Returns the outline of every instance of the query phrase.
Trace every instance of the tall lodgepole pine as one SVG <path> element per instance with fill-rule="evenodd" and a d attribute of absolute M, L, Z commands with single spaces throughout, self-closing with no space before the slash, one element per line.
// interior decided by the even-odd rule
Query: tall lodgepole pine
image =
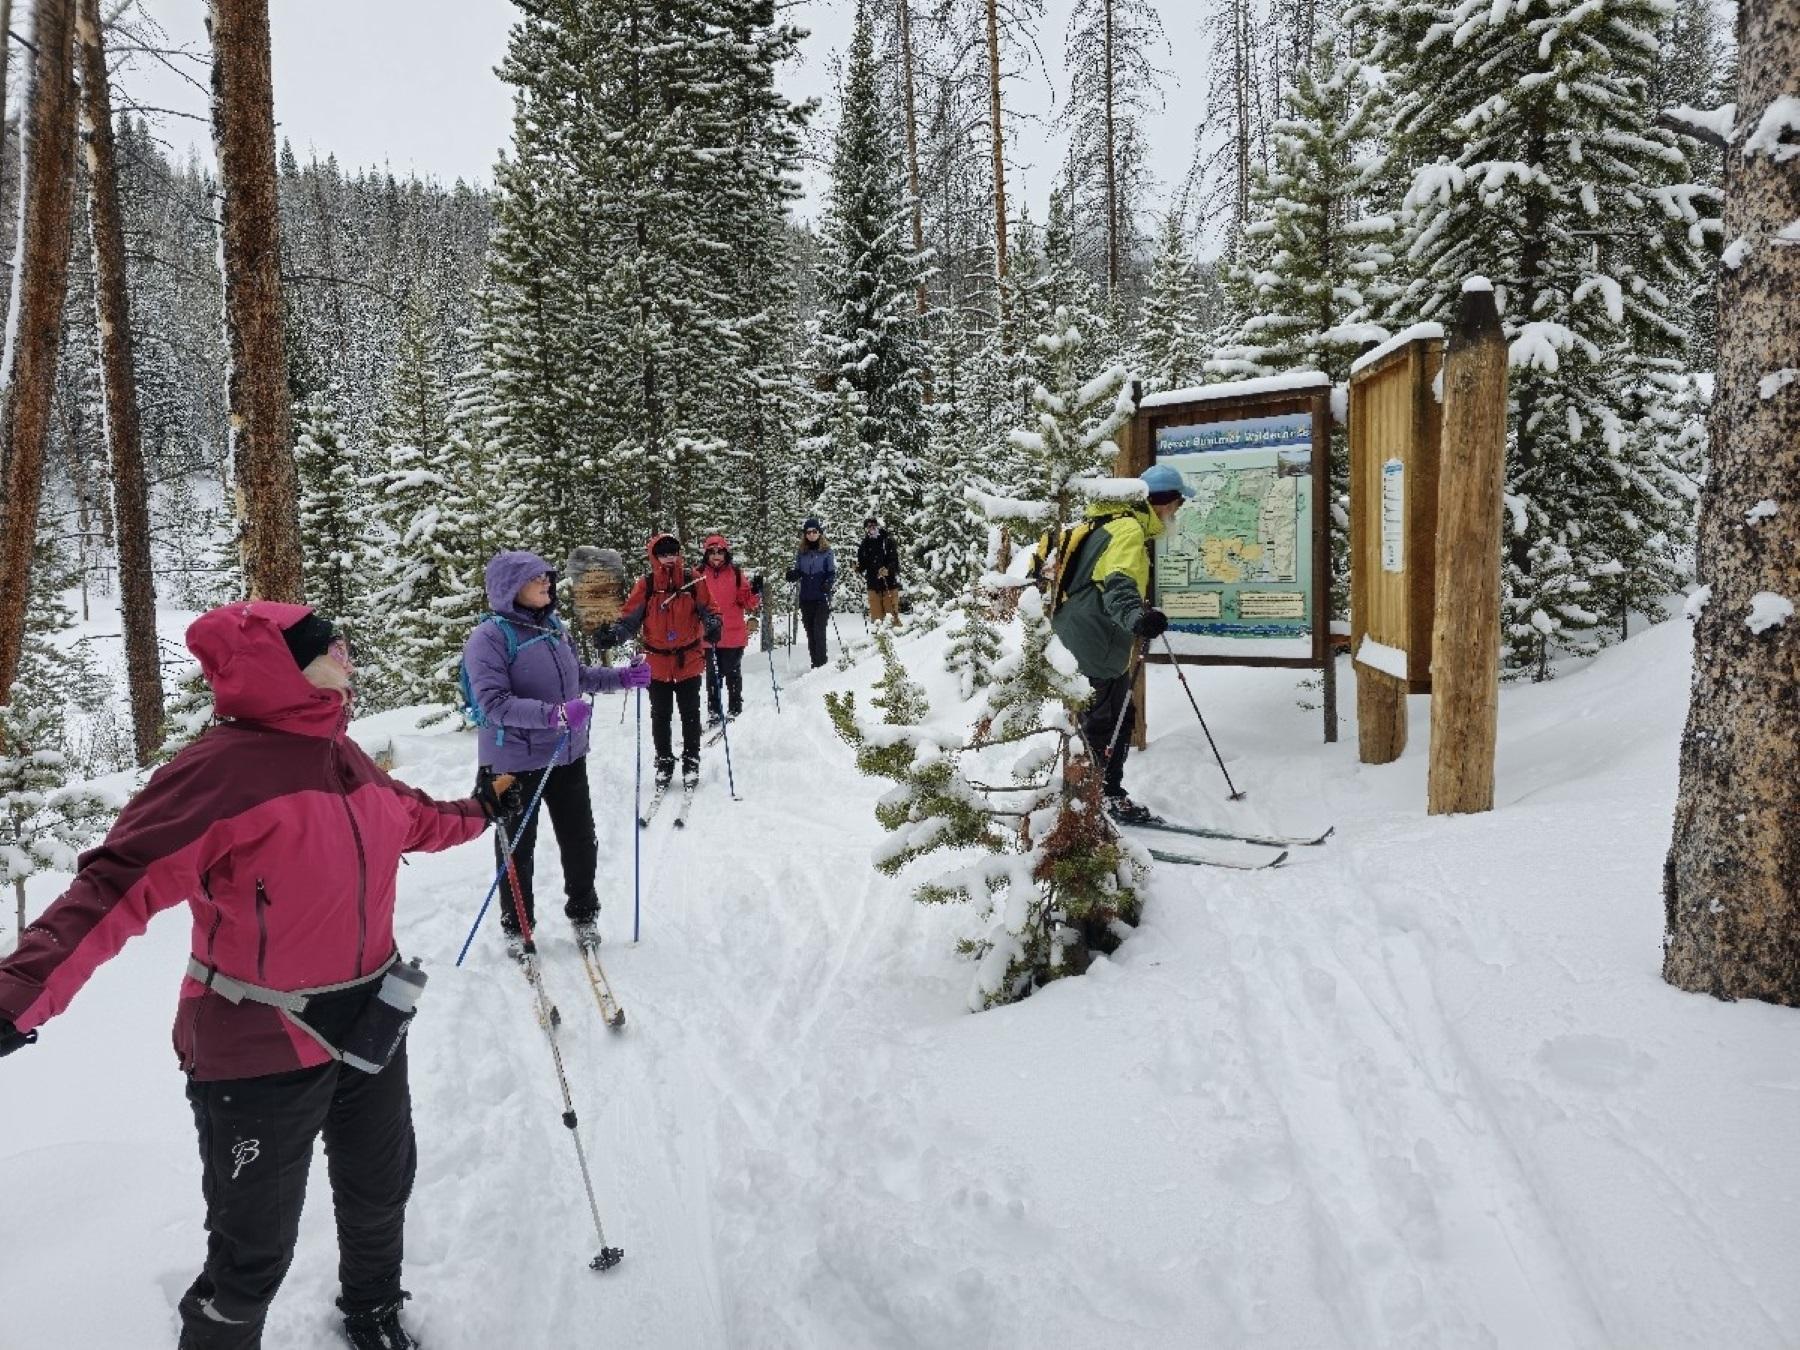
<path fill-rule="evenodd" d="M 1689 611 L 1694 614 L 1694 663 L 1672 843 L 1664 868 L 1665 936 L 1663 976 L 1671 985 L 1728 999 L 1751 998 L 1800 1007 L 1800 616 L 1800 338 L 1800 247 L 1791 238 L 1800 226 L 1800 17 L 1794 0 L 1743 0 L 1738 9 L 1737 125 L 1725 152 L 1724 234 L 1739 262 L 1723 269 L 1719 302 L 1719 364 L 1710 430 L 1711 464 L 1702 500 L 1697 569 L 1702 588 Z"/>
<path fill-rule="evenodd" d="M 72 57 L 74 0 L 41 0 L 34 6 L 32 83 L 26 118 L 21 234 L 12 297 L 11 337 L 0 374 L 0 453 L 5 453 L 4 506 L 0 510 L 0 704 L 9 699 L 21 656 L 29 595 L 29 579 L 38 520 L 44 454 L 56 378 L 68 268 L 74 175 L 71 171 L 75 121 Z"/>
<path fill-rule="evenodd" d="M 911 0 L 898 0 L 898 25 L 903 73 L 901 94 L 903 98 L 908 180 L 914 253 L 921 256 L 924 251 L 923 209 L 919 169 L 913 46 L 911 35 Z M 927 314 L 928 302 L 925 282 L 922 276 L 915 288 L 915 309 L 920 316 Z"/>
<path fill-rule="evenodd" d="M 89 215 L 98 317 L 97 336 L 104 389 L 119 567 L 122 628 L 137 761 L 149 766 L 162 742 L 163 698 L 156 624 L 156 600 L 149 541 L 150 525 L 140 426 L 110 92 L 99 0 L 78 0 L 77 45 L 80 53 L 81 99 L 89 190 Z"/>
<path fill-rule="evenodd" d="M 303 599 L 303 576 L 281 284 L 276 158 L 267 0 L 209 0 L 208 26 L 213 48 L 212 87 L 213 132 L 220 179 L 226 331 L 230 358 L 228 389 L 232 469 L 236 487 L 240 553 L 249 596 L 297 603 Z"/>
<path fill-rule="evenodd" d="M 1002 80 L 999 31 L 998 0 L 985 0 L 986 40 L 988 61 L 989 106 L 993 169 L 993 200 L 995 215 L 995 262 L 997 280 L 1004 281 L 1007 274 L 1007 218 L 1005 198 L 1005 164 L 1001 90 Z M 1003 325 L 1007 316 L 1002 315 Z"/>

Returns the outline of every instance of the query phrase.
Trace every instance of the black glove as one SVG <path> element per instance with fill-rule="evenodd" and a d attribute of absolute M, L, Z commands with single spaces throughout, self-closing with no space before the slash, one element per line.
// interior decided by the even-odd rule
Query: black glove
<path fill-rule="evenodd" d="M 710 645 L 717 645 L 722 635 L 722 621 L 716 613 L 707 613 L 702 617 L 703 636 L 706 643 Z"/>
<path fill-rule="evenodd" d="M 26 1033 L 19 1033 L 11 1020 L 0 1019 L 0 1058 L 38 1040 L 38 1032 L 34 1030 Z"/>
<path fill-rule="evenodd" d="M 752 576 L 750 583 L 750 588 L 753 594 L 761 595 L 763 590 L 763 579 L 760 573 Z"/>
<path fill-rule="evenodd" d="M 1146 606 L 1133 626 L 1133 631 L 1138 637 L 1148 640 L 1152 640 L 1164 634 L 1168 628 L 1169 622 L 1166 614 L 1159 609 Z"/>
<path fill-rule="evenodd" d="M 478 803 L 489 821 L 511 817 L 518 813 L 522 805 L 522 795 L 517 780 L 510 774 L 492 776 L 484 771 L 480 773 L 472 796 Z"/>
<path fill-rule="evenodd" d="M 800 580 L 802 575 L 798 568 L 790 568 L 785 575 L 785 579 L 789 582 L 796 582 Z"/>

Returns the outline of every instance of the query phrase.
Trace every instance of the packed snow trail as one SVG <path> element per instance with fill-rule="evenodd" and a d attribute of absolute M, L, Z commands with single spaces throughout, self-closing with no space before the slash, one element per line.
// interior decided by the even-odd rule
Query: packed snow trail
<path fill-rule="evenodd" d="M 858 777 L 819 705 L 827 688 L 867 690 L 875 669 L 782 671 L 782 715 L 754 681 L 731 733 L 739 803 L 715 748 L 685 831 L 663 813 L 643 833 L 643 942 L 630 939 L 634 728 L 598 709 L 592 759 L 607 970 L 630 1020 L 615 1034 L 597 1016 L 561 905 L 557 850 L 542 840 L 538 872 L 540 950 L 609 1239 L 627 1251 L 618 1270 L 588 1271 L 595 1243 L 544 1037 L 491 914 L 463 970 L 450 965 L 493 869 L 486 845 L 417 860 L 402 874 L 401 943 L 433 972 L 410 1043 L 421 1172 L 409 1219 L 409 1315 L 433 1350 L 506 1344 L 554 1347 L 1297 1347 L 1782 1347 L 1800 1343 L 1788 1219 L 1800 1194 L 1792 1011 L 1680 995 L 1657 979 L 1660 880 L 1687 666 L 1685 632 L 1669 624 L 1552 683 L 1503 691 L 1498 810 L 1448 821 L 1424 816 L 1425 701 L 1413 704 L 1414 745 L 1397 765 L 1359 767 L 1353 726 L 1326 748 L 1287 674 L 1207 669 L 1189 675 L 1246 801 L 1232 806 L 1178 684 L 1151 672 L 1151 745 L 1127 771 L 1136 796 L 1170 818 L 1258 833 L 1338 832 L 1273 872 L 1159 868 L 1142 926 L 1113 957 L 1011 1009 L 965 1014 L 972 969 L 952 948 L 979 927 L 965 906 L 923 907 L 869 866 L 880 783 Z M 173 1344 L 174 1304 L 202 1253 L 197 1158 L 166 1035 L 187 926 L 165 918 L 103 971 L 40 1045 L 5 1061 L 0 1193 L 37 1224 L 0 1239 L 9 1313 L 0 1346 Z M 323 1166 L 316 1167 L 296 1263 L 270 1317 L 270 1346 L 334 1347 L 335 1250 Z M 366 744 L 395 739 L 398 774 L 446 796 L 467 789 L 473 743 L 389 715 L 358 725 Z M 948 699 L 942 634 L 905 635 L 898 645 L 914 676 Z"/>

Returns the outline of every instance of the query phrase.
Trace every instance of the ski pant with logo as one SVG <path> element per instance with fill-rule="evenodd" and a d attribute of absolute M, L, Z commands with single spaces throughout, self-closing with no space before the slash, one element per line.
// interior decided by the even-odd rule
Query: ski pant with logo
<path fill-rule="evenodd" d="M 697 675 L 677 682 L 652 681 L 649 687 L 654 751 L 659 765 L 673 765 L 672 723 L 675 706 L 679 704 L 682 727 L 683 753 L 683 769 L 699 769 L 701 735 L 700 700 L 701 677 Z"/>
<path fill-rule="evenodd" d="M 812 666 L 816 668 L 827 665 L 827 629 L 829 621 L 830 603 L 829 598 L 815 601 L 802 601 L 799 606 L 802 622 L 805 627 Z"/>
<path fill-rule="evenodd" d="M 742 665 L 745 649 L 720 647 L 712 650 L 706 676 L 707 706 L 714 717 L 721 715 L 720 684 L 724 684 L 730 716 L 735 717 L 741 714 L 743 705 L 742 690 Z"/>
<path fill-rule="evenodd" d="M 600 908 L 595 888 L 597 845 L 585 756 L 571 763 L 517 774 L 517 789 L 522 803 L 528 804 L 538 789 L 538 782 L 548 774 L 538 811 L 521 828 L 516 817 L 505 822 L 508 837 L 518 836 L 512 859 L 523 898 L 525 916 L 531 927 L 537 925 L 533 892 L 534 859 L 539 820 L 549 813 L 563 864 L 566 916 L 575 921 L 590 921 Z M 521 931 L 509 873 L 501 878 L 501 923 L 508 935 Z M 497 832 L 495 842 L 497 864 L 504 863 L 504 850 Z"/>
<path fill-rule="evenodd" d="M 1104 793 L 1110 796 L 1124 795 L 1123 772 L 1130 748 L 1135 716 L 1132 695 L 1132 676 L 1128 672 L 1109 679 L 1088 679 L 1094 693 L 1083 715 L 1082 729 L 1096 760 L 1104 766 Z M 1117 744 L 1108 755 L 1116 728 L 1118 732 Z M 1125 720 L 1123 728 L 1118 729 L 1122 713 Z"/>
<path fill-rule="evenodd" d="M 181 1350 L 259 1350 L 265 1316 L 293 1258 L 314 1143 L 323 1134 L 338 1236 L 343 1307 L 348 1311 L 369 1309 L 399 1298 L 405 1214 L 416 1168 L 405 1042 L 380 1074 L 370 1075 L 338 1064 L 247 1079 L 188 1082 L 186 1091 L 198 1130 L 208 1239 L 205 1267 L 180 1302 Z"/>

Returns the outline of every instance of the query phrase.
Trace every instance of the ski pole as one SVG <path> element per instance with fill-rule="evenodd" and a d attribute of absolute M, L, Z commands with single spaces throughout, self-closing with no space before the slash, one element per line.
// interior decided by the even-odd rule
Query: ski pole
<path fill-rule="evenodd" d="M 1245 798 L 1245 792 L 1236 789 L 1198 705 L 1190 686 L 1165 632 L 1162 637 L 1164 647 L 1200 724 L 1228 787 L 1228 800 L 1235 801 Z"/>
<path fill-rule="evenodd" d="M 840 649 L 840 664 L 841 668 L 847 669 L 852 663 L 842 638 L 841 633 L 834 609 L 829 608 L 829 597 L 827 598 L 828 610 L 833 632 L 838 642 Z"/>
<path fill-rule="evenodd" d="M 1144 665 L 1149 645 L 1148 639 L 1139 644 L 1138 652 L 1127 674 L 1126 695 L 1108 743 L 1106 758 L 1101 766 L 1103 770 L 1110 763 L 1119 743 L 1128 712 L 1132 711 L 1132 700 L 1138 676 Z"/>
<path fill-rule="evenodd" d="M 637 717 L 636 766 L 632 831 L 634 839 L 634 886 L 633 943 L 639 940 L 641 905 L 641 851 L 642 831 L 636 824 L 641 815 L 643 710 L 643 691 L 640 687 L 636 692 Z"/>
<path fill-rule="evenodd" d="M 508 842 L 502 828 L 501 837 L 505 850 L 504 856 L 456 960 L 456 967 L 461 966 L 511 861 L 512 850 L 516 845 L 516 838 Z M 547 765 L 541 776 L 527 809 L 521 817 L 518 833 L 522 833 L 535 813 L 544 792 L 550 770 Z M 571 735 L 566 726 L 551 758 L 552 766 Z"/>
<path fill-rule="evenodd" d="M 773 656 L 773 646 L 765 646 L 765 652 L 768 659 L 773 697 L 778 715 L 782 712 L 779 697 L 780 688 L 776 675 L 776 671 Z"/>
<path fill-rule="evenodd" d="M 532 987 L 539 1020 L 548 1038 L 563 1103 L 562 1119 L 573 1141 L 600 1249 L 588 1264 L 595 1271 L 609 1271 L 623 1260 L 623 1249 L 607 1245 L 590 1169 L 579 1133 L 577 1117 L 559 1044 L 559 1022 L 549 1001 L 534 954 L 527 953 L 524 964 L 528 979 Z M 503 825 L 496 824 L 505 850 L 504 869 L 510 877 L 522 934 L 530 942 L 531 936 L 512 859 L 516 840 L 508 840 Z"/>
<path fill-rule="evenodd" d="M 736 793 L 729 741 L 729 726 L 731 719 L 725 699 L 721 697 L 719 708 L 721 719 L 720 726 L 728 773 L 728 783 L 731 799 L 735 801 L 741 800 Z M 724 694 L 722 674 L 719 670 L 715 649 L 708 648 L 707 656 L 716 685 L 722 697 Z"/>

